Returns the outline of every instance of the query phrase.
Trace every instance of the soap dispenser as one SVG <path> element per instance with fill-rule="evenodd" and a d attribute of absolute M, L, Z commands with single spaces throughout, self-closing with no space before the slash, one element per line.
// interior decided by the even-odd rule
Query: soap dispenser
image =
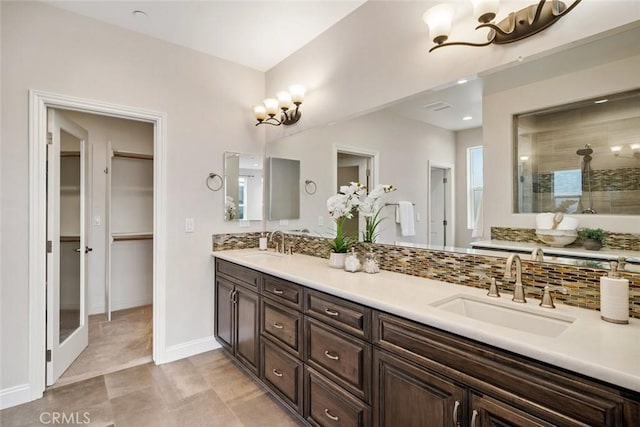
<path fill-rule="evenodd" d="M 629 280 L 619 277 L 619 269 L 623 268 L 625 263 L 624 258 L 620 258 L 616 261 L 610 261 L 610 271 L 608 277 L 604 276 L 600 278 L 600 307 L 601 317 L 604 321 L 620 324 L 629 324 Z"/>

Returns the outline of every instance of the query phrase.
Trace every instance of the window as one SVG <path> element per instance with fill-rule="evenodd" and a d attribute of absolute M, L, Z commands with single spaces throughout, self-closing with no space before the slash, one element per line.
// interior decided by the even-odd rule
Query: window
<path fill-rule="evenodd" d="M 582 195 L 582 172 L 579 168 L 572 170 L 553 171 L 553 194 L 555 209 L 552 211 L 560 211 L 570 213 L 576 212 Z"/>
<path fill-rule="evenodd" d="M 471 147 L 467 149 L 467 215 L 468 229 L 473 229 L 475 224 L 482 197 L 483 189 L 483 149 L 481 145 L 476 147 Z"/>

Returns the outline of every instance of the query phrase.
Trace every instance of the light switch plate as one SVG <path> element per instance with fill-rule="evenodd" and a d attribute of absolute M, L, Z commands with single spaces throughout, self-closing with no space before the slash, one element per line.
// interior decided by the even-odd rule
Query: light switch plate
<path fill-rule="evenodd" d="M 284 226 L 288 225 L 288 220 L 284 219 L 282 219 L 279 221 L 279 225 Z"/>
<path fill-rule="evenodd" d="M 94 218 L 94 225 L 97 226 L 101 226 L 101 217 L 100 215 L 96 215 Z"/>
<path fill-rule="evenodd" d="M 320 226 L 324 226 L 324 217 L 322 216 L 318 216 L 318 218 L 317 225 Z"/>
<path fill-rule="evenodd" d="M 186 218 L 185 221 L 185 232 L 190 233 L 194 232 L 195 225 L 194 220 L 193 218 Z"/>

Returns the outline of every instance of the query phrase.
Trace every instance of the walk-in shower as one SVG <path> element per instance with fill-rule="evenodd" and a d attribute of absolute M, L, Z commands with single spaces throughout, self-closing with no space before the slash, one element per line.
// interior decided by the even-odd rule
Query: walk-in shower
<path fill-rule="evenodd" d="M 594 210 L 593 205 L 592 185 L 591 176 L 591 162 L 592 158 L 593 150 L 589 144 L 585 144 L 585 147 L 576 151 L 577 156 L 582 156 L 582 176 L 584 177 L 586 173 L 587 186 L 587 190 L 589 195 L 589 207 L 582 210 L 582 214 L 593 214 L 598 213 Z"/>

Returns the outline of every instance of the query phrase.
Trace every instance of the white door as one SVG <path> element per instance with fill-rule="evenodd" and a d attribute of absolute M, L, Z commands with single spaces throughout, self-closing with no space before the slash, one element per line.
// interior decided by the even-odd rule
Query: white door
<path fill-rule="evenodd" d="M 47 356 L 46 373 L 47 385 L 52 385 L 73 362 L 88 344 L 87 277 L 87 255 L 91 250 L 88 246 L 88 225 L 86 220 L 88 212 L 88 134 L 86 130 L 64 117 L 60 111 L 48 108 L 48 134 L 49 140 L 47 156 L 47 335 Z"/>
<path fill-rule="evenodd" d="M 452 176 L 453 169 L 431 165 L 430 170 L 429 209 L 429 243 L 433 245 L 445 246 L 452 245 L 454 240 L 453 231 L 453 195 Z"/>

